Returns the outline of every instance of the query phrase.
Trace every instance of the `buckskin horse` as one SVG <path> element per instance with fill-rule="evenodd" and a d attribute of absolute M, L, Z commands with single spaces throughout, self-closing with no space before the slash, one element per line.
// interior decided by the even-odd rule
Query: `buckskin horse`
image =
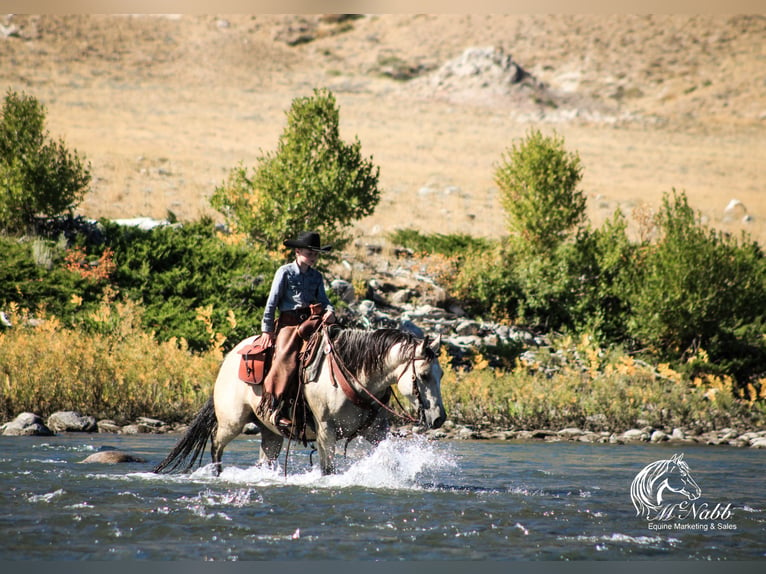
<path fill-rule="evenodd" d="M 338 439 L 361 436 L 375 445 L 385 437 L 389 428 L 388 413 L 394 412 L 388 404 L 393 386 L 417 408 L 418 418 L 409 418 L 431 429 L 439 428 L 446 419 L 440 387 L 443 372 L 438 361 L 440 337 L 430 342 L 398 329 L 380 329 L 372 331 L 345 329 L 331 334 L 330 329 L 324 327 L 318 334 L 322 340 L 313 377 L 306 377 L 307 368 L 302 369 L 300 390 L 307 406 L 309 423 L 305 428 L 304 440 L 316 443 L 322 475 L 331 474 L 335 469 L 335 447 Z M 259 464 L 273 463 L 280 454 L 285 437 L 263 414 L 259 406 L 264 394 L 263 385 L 253 385 L 242 381 L 239 376 L 240 349 L 252 343 L 256 337 L 251 337 L 242 341 L 225 357 L 216 380 L 213 395 L 198 413 L 183 437 L 165 459 L 154 468 L 154 472 L 172 472 L 185 465 L 182 471 L 190 471 L 200 460 L 208 440 L 212 440 L 211 453 L 216 475 L 222 471 L 222 454 L 227 444 L 242 432 L 247 423 L 254 422 L 261 432 Z"/>

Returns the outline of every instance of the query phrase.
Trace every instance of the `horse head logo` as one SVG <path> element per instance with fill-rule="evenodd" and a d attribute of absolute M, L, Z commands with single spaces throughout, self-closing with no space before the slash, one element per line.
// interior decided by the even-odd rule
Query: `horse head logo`
<path fill-rule="evenodd" d="M 672 494 L 680 495 L 689 501 L 697 500 L 701 495 L 701 490 L 691 475 L 688 464 L 683 461 L 683 454 L 676 454 L 670 459 L 653 462 L 640 471 L 633 481 L 631 487 L 631 496 L 633 504 L 636 509 L 636 516 L 644 516 L 649 520 L 670 516 L 666 509 L 674 504 L 676 497 L 668 502 L 664 499 Z"/>

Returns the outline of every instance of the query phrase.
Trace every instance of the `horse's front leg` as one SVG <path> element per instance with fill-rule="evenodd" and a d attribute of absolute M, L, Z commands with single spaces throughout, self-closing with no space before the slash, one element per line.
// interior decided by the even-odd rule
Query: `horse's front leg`
<path fill-rule="evenodd" d="M 283 437 L 281 434 L 275 433 L 265 426 L 264 424 L 259 425 L 261 437 L 259 464 L 263 465 L 265 463 L 271 464 L 275 462 L 280 454 L 283 442 Z"/>
<path fill-rule="evenodd" d="M 335 426 L 328 422 L 317 422 L 317 446 L 320 462 L 320 467 L 323 475 L 328 475 L 333 473 L 335 469 L 335 457 L 336 435 L 336 430 Z"/>
<path fill-rule="evenodd" d="M 377 445 L 384 440 L 388 436 L 390 429 L 390 425 L 388 415 L 380 410 L 370 426 L 361 433 L 362 437 L 373 445 Z"/>

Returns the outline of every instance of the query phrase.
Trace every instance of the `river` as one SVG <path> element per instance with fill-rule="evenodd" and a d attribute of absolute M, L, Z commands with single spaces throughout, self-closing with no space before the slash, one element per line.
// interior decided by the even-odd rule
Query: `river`
<path fill-rule="evenodd" d="M 67 433 L 51 437 L 0 437 L 0 560 L 210 560 L 214 561 L 393 560 L 762 560 L 766 555 L 766 491 L 763 480 L 766 451 L 694 445 L 616 445 L 563 442 L 430 441 L 420 438 L 391 438 L 375 448 L 359 441 L 352 441 L 336 475 L 324 477 L 309 462 L 317 460 L 310 448 L 292 444 L 286 468 L 266 469 L 255 466 L 259 437 L 241 435 L 224 453 L 224 473 L 215 478 L 207 465 L 188 475 L 155 475 L 149 469 L 166 455 L 179 437 L 171 435 L 116 435 Z M 681 454 L 699 488 L 698 496 L 668 521 L 653 521 L 638 515 L 631 496 L 631 481 L 649 464 Z M 105 447 L 113 447 L 146 459 L 146 463 L 79 464 L 85 457 Z"/>

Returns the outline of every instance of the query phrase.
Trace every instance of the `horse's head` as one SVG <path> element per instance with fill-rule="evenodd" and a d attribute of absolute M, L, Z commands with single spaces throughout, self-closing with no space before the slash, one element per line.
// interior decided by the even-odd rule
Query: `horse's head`
<path fill-rule="evenodd" d="M 438 360 L 439 351 L 441 343 L 440 336 L 429 343 L 427 339 L 416 342 L 412 355 L 399 379 L 397 385 L 400 393 L 418 407 L 420 419 L 428 428 L 435 429 L 441 427 L 446 419 L 446 412 L 443 405 L 441 393 L 441 380 L 443 372 Z"/>

